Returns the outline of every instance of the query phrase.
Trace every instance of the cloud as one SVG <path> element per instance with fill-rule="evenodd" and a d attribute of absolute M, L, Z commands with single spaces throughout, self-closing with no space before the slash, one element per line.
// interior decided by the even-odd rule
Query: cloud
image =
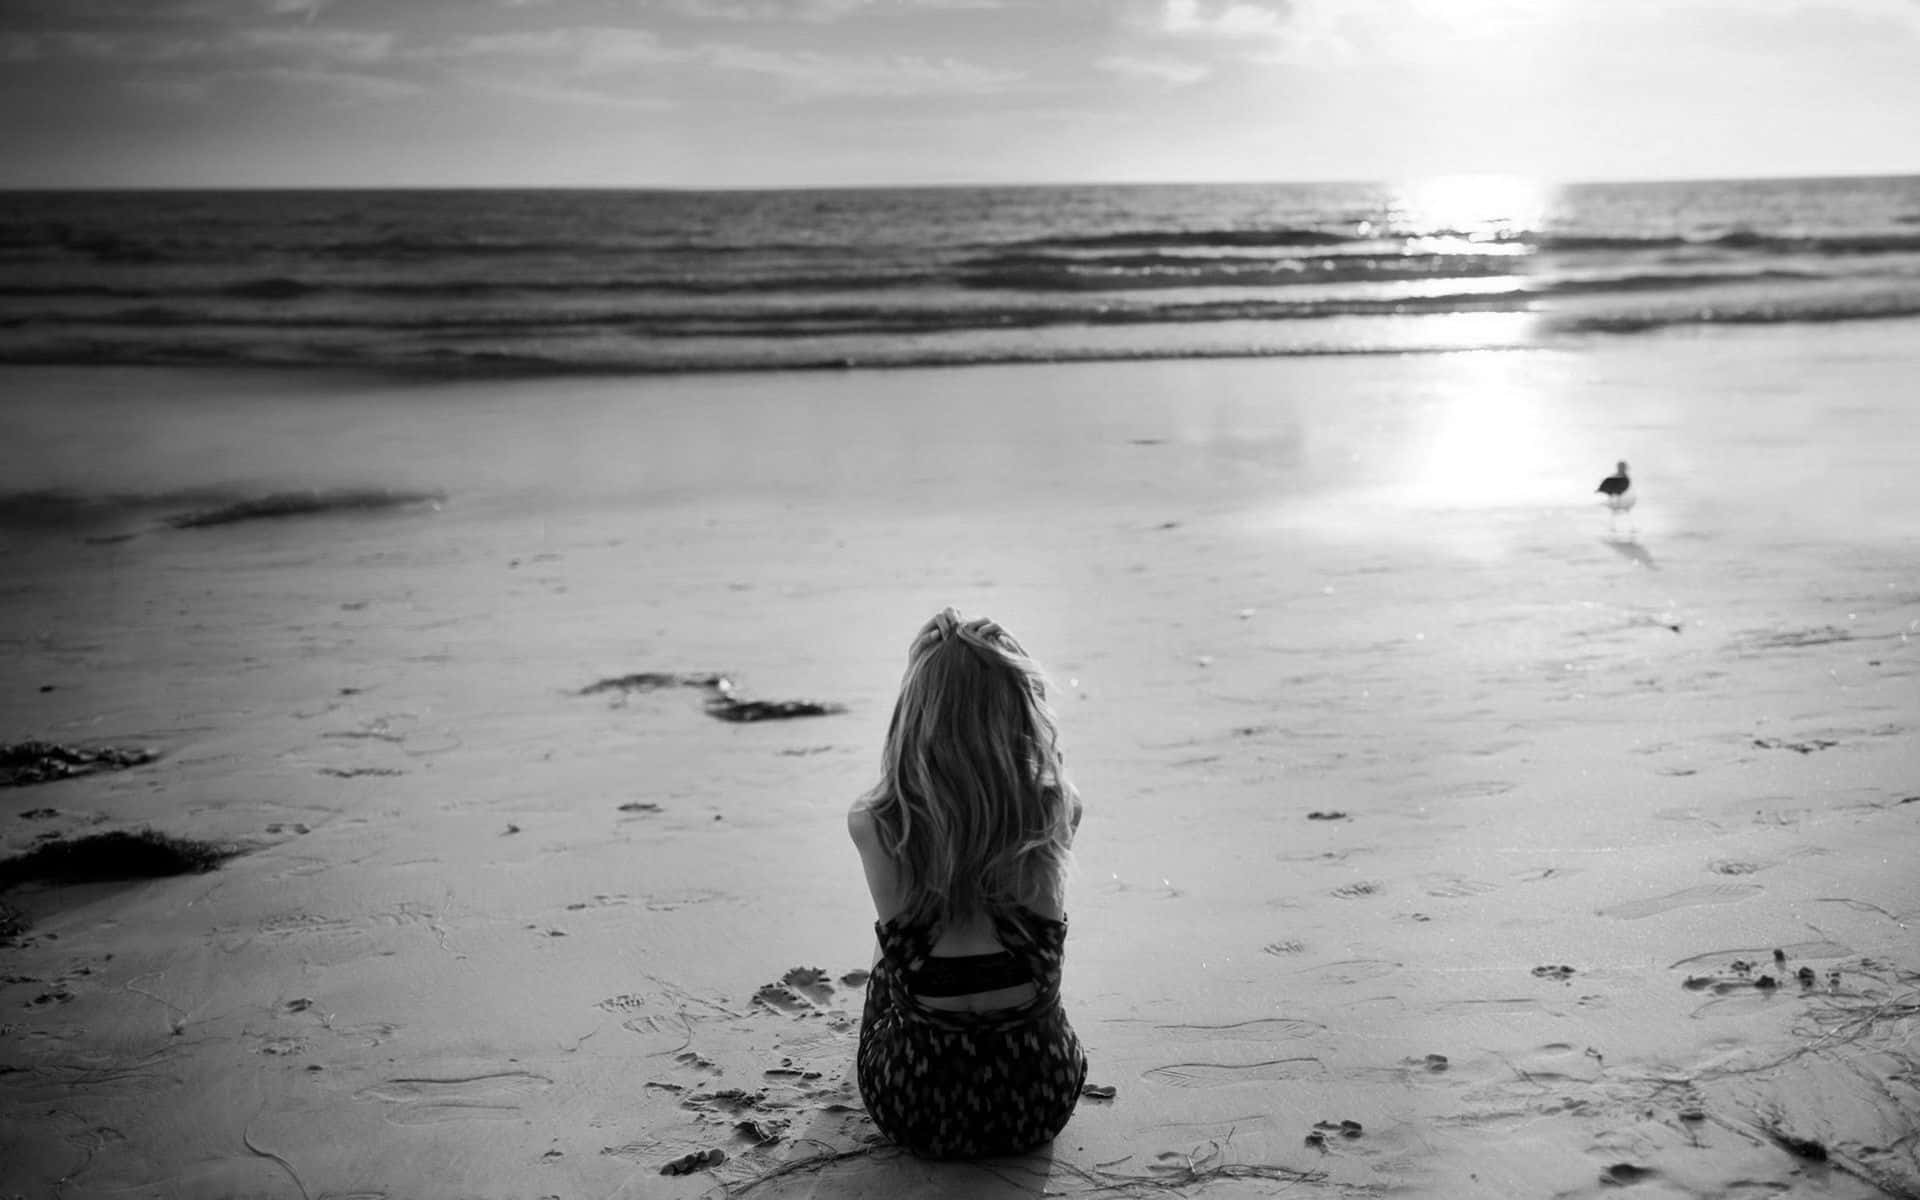
<path fill-rule="evenodd" d="M 303 26 L 294 28 L 255 29 L 236 32 L 228 41 L 229 48 L 240 54 L 284 57 L 309 62 L 323 62 L 367 64 L 385 61 L 392 58 L 396 36 L 389 32 L 321 30 Z"/>
<path fill-rule="evenodd" d="M 478 57 L 565 60 L 577 69 L 600 70 L 686 60 L 690 53 L 667 47 L 658 36 L 646 30 L 617 27 L 573 27 L 509 33 L 464 35 L 418 52 L 420 57 L 458 60 Z"/>
<path fill-rule="evenodd" d="M 420 95 L 427 90 L 420 82 L 395 77 L 291 65 L 272 65 L 224 73 L 224 80 L 265 82 L 274 85 L 319 90 L 333 101 L 347 103 L 387 101 Z"/>
<path fill-rule="evenodd" d="M 204 39 L 147 33 L 102 33 L 65 31 L 0 35 L 0 60 L 12 62 L 87 62 L 127 65 L 141 65 L 182 61 L 206 56 L 211 50 L 211 43 Z"/>
<path fill-rule="evenodd" d="M 1230 38 L 1270 38 L 1284 35 L 1288 28 L 1288 18 L 1285 11 L 1247 0 L 1225 0 L 1221 2 L 1204 2 L 1200 0 L 1166 0 L 1161 13 L 1161 27 L 1165 32 L 1179 36 Z"/>
<path fill-rule="evenodd" d="M 588 107 L 596 109 L 615 108 L 638 112 L 659 112 L 679 108 L 678 103 L 667 98 L 649 94 L 635 94 L 610 86 L 553 82 L 536 78 L 511 78 L 479 72 L 461 72 L 462 81 L 476 89 L 541 103 Z"/>
<path fill-rule="evenodd" d="M 995 91 L 1021 79 L 1020 74 L 950 59 L 933 60 L 913 55 L 855 58 L 804 51 L 775 51 L 740 45 L 708 45 L 698 53 L 702 62 L 721 69 L 775 77 L 804 97 L 894 97 L 979 94 Z"/>
<path fill-rule="evenodd" d="M 259 19 L 297 17 L 309 23 L 331 6 L 334 0 L 7 0 L 0 8 L 0 23 L 39 28 L 71 27 L 77 25 L 105 24 L 123 27 L 189 23 L 227 25 Z"/>
<path fill-rule="evenodd" d="M 441 68 L 445 78 L 470 88 L 542 103 L 622 108 L 637 111 L 660 111 L 677 107 L 676 101 L 656 95 L 631 93 L 627 78 L 635 68 L 689 61 L 691 52 L 670 48 L 650 31 L 617 27 L 572 27 L 520 32 L 464 35 L 412 50 L 406 55 L 416 63 Z"/>
<path fill-rule="evenodd" d="M 1121 55 L 1100 59 L 1095 65 L 1101 69 L 1118 74 L 1154 80 L 1172 86 L 1183 86 L 1197 83 L 1211 74 L 1211 68 L 1195 63 L 1165 59 L 1146 59 Z"/>
<path fill-rule="evenodd" d="M 653 0 L 657 6 L 681 16 L 703 20 L 737 23 L 759 23 L 785 21 L 821 24 L 830 23 L 866 14 L 882 16 L 903 15 L 925 11 L 993 10 L 1002 7 L 1003 0 Z"/>
<path fill-rule="evenodd" d="M 1329 67 L 1361 63 L 1441 62 L 1459 54 L 1462 41 L 1501 44 L 1539 26 L 1577 19 L 1585 10 L 1569 0 L 1285 0 L 1284 4 L 1251 0 L 1162 0 L 1157 28 L 1161 35 L 1191 42 L 1208 42 L 1234 56 L 1258 63 Z M 1641 0 L 1608 0 L 1609 6 L 1634 4 Z M 1805 0 L 1775 0 L 1782 3 L 1801 3 Z M 1688 0 L 1660 0 L 1664 3 L 1684 3 Z"/>

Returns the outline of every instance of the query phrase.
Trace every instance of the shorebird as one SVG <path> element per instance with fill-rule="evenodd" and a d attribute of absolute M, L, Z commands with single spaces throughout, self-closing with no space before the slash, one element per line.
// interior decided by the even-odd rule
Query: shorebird
<path fill-rule="evenodd" d="M 1605 501 L 1610 511 L 1610 523 L 1622 512 L 1630 512 L 1636 502 L 1628 472 L 1628 464 L 1623 460 L 1617 463 L 1616 473 L 1602 480 L 1595 491 L 1605 496 Z"/>

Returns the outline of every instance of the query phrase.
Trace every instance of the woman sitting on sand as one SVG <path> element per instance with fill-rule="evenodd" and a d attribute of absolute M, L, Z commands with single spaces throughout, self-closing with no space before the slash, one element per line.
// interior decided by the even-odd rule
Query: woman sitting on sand
<path fill-rule="evenodd" d="M 969 1158 L 1025 1153 L 1054 1139 L 1073 1113 L 1088 1069 L 1084 1052 L 1059 1003 L 1065 937 L 1064 876 L 1082 805 L 1065 777 L 1040 669 L 1013 638 L 988 619 L 964 620 L 950 607 L 925 624 L 915 639 L 885 742 L 881 781 L 850 810 L 848 821 L 878 914 L 879 955 L 869 984 L 858 1051 L 858 1083 L 870 1115 L 884 1135 L 918 1156 Z"/>

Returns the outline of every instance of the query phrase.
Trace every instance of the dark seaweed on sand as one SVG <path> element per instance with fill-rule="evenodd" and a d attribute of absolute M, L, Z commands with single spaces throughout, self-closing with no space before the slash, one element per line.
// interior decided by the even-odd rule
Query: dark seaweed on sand
<path fill-rule="evenodd" d="M 443 503 L 446 497 L 438 491 L 420 492 L 383 489 L 342 489 L 276 493 L 168 518 L 167 524 L 179 529 L 210 527 L 255 520 L 284 518 L 345 511 L 375 511 Z"/>
<path fill-rule="evenodd" d="M 706 708 L 708 714 L 722 720 L 739 723 L 837 714 L 845 711 L 844 706 L 810 701 L 742 701 L 724 696 L 707 701 Z"/>
<path fill-rule="evenodd" d="M 812 701 L 778 701 L 744 700 L 734 695 L 734 683 L 724 674 L 649 671 L 602 679 L 579 690 L 579 696 L 615 692 L 625 695 L 674 687 L 698 688 L 710 692 L 704 711 L 715 718 L 735 723 L 746 723 L 838 714 L 846 711 L 843 705 Z"/>
<path fill-rule="evenodd" d="M 41 741 L 27 741 L 0 745 L 0 787 L 28 786 L 102 770 L 121 769 L 154 761 L 157 755 L 150 750 L 106 748 L 89 750 Z"/>
<path fill-rule="evenodd" d="M 211 871 L 241 851 L 239 847 L 176 837 L 149 830 L 111 832 L 48 842 L 20 855 L 0 860 L 0 891 L 28 882 L 62 883 L 101 882 L 153 878 Z"/>
<path fill-rule="evenodd" d="M 25 931 L 27 924 L 24 914 L 11 906 L 0 902 L 0 946 L 13 944 Z"/>
<path fill-rule="evenodd" d="M 732 686 L 724 675 L 717 673 L 641 672 L 622 676 L 605 678 L 580 689 L 578 695 L 592 695 L 607 692 L 627 693 L 652 691 L 677 686 L 705 688 L 723 693 Z"/>

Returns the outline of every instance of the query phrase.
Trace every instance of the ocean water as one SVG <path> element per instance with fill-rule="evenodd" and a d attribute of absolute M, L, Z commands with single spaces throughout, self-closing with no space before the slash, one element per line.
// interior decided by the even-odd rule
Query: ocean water
<path fill-rule="evenodd" d="M 1340 353 L 1532 346 L 1708 323 L 1825 322 L 1920 315 L 1920 176 L 1545 186 L 1503 177 L 1458 177 L 1409 186 L 1329 184 L 766 191 L 336 191 L 0 193 L 0 363 L 327 365 L 430 371 L 646 371 Z"/>

